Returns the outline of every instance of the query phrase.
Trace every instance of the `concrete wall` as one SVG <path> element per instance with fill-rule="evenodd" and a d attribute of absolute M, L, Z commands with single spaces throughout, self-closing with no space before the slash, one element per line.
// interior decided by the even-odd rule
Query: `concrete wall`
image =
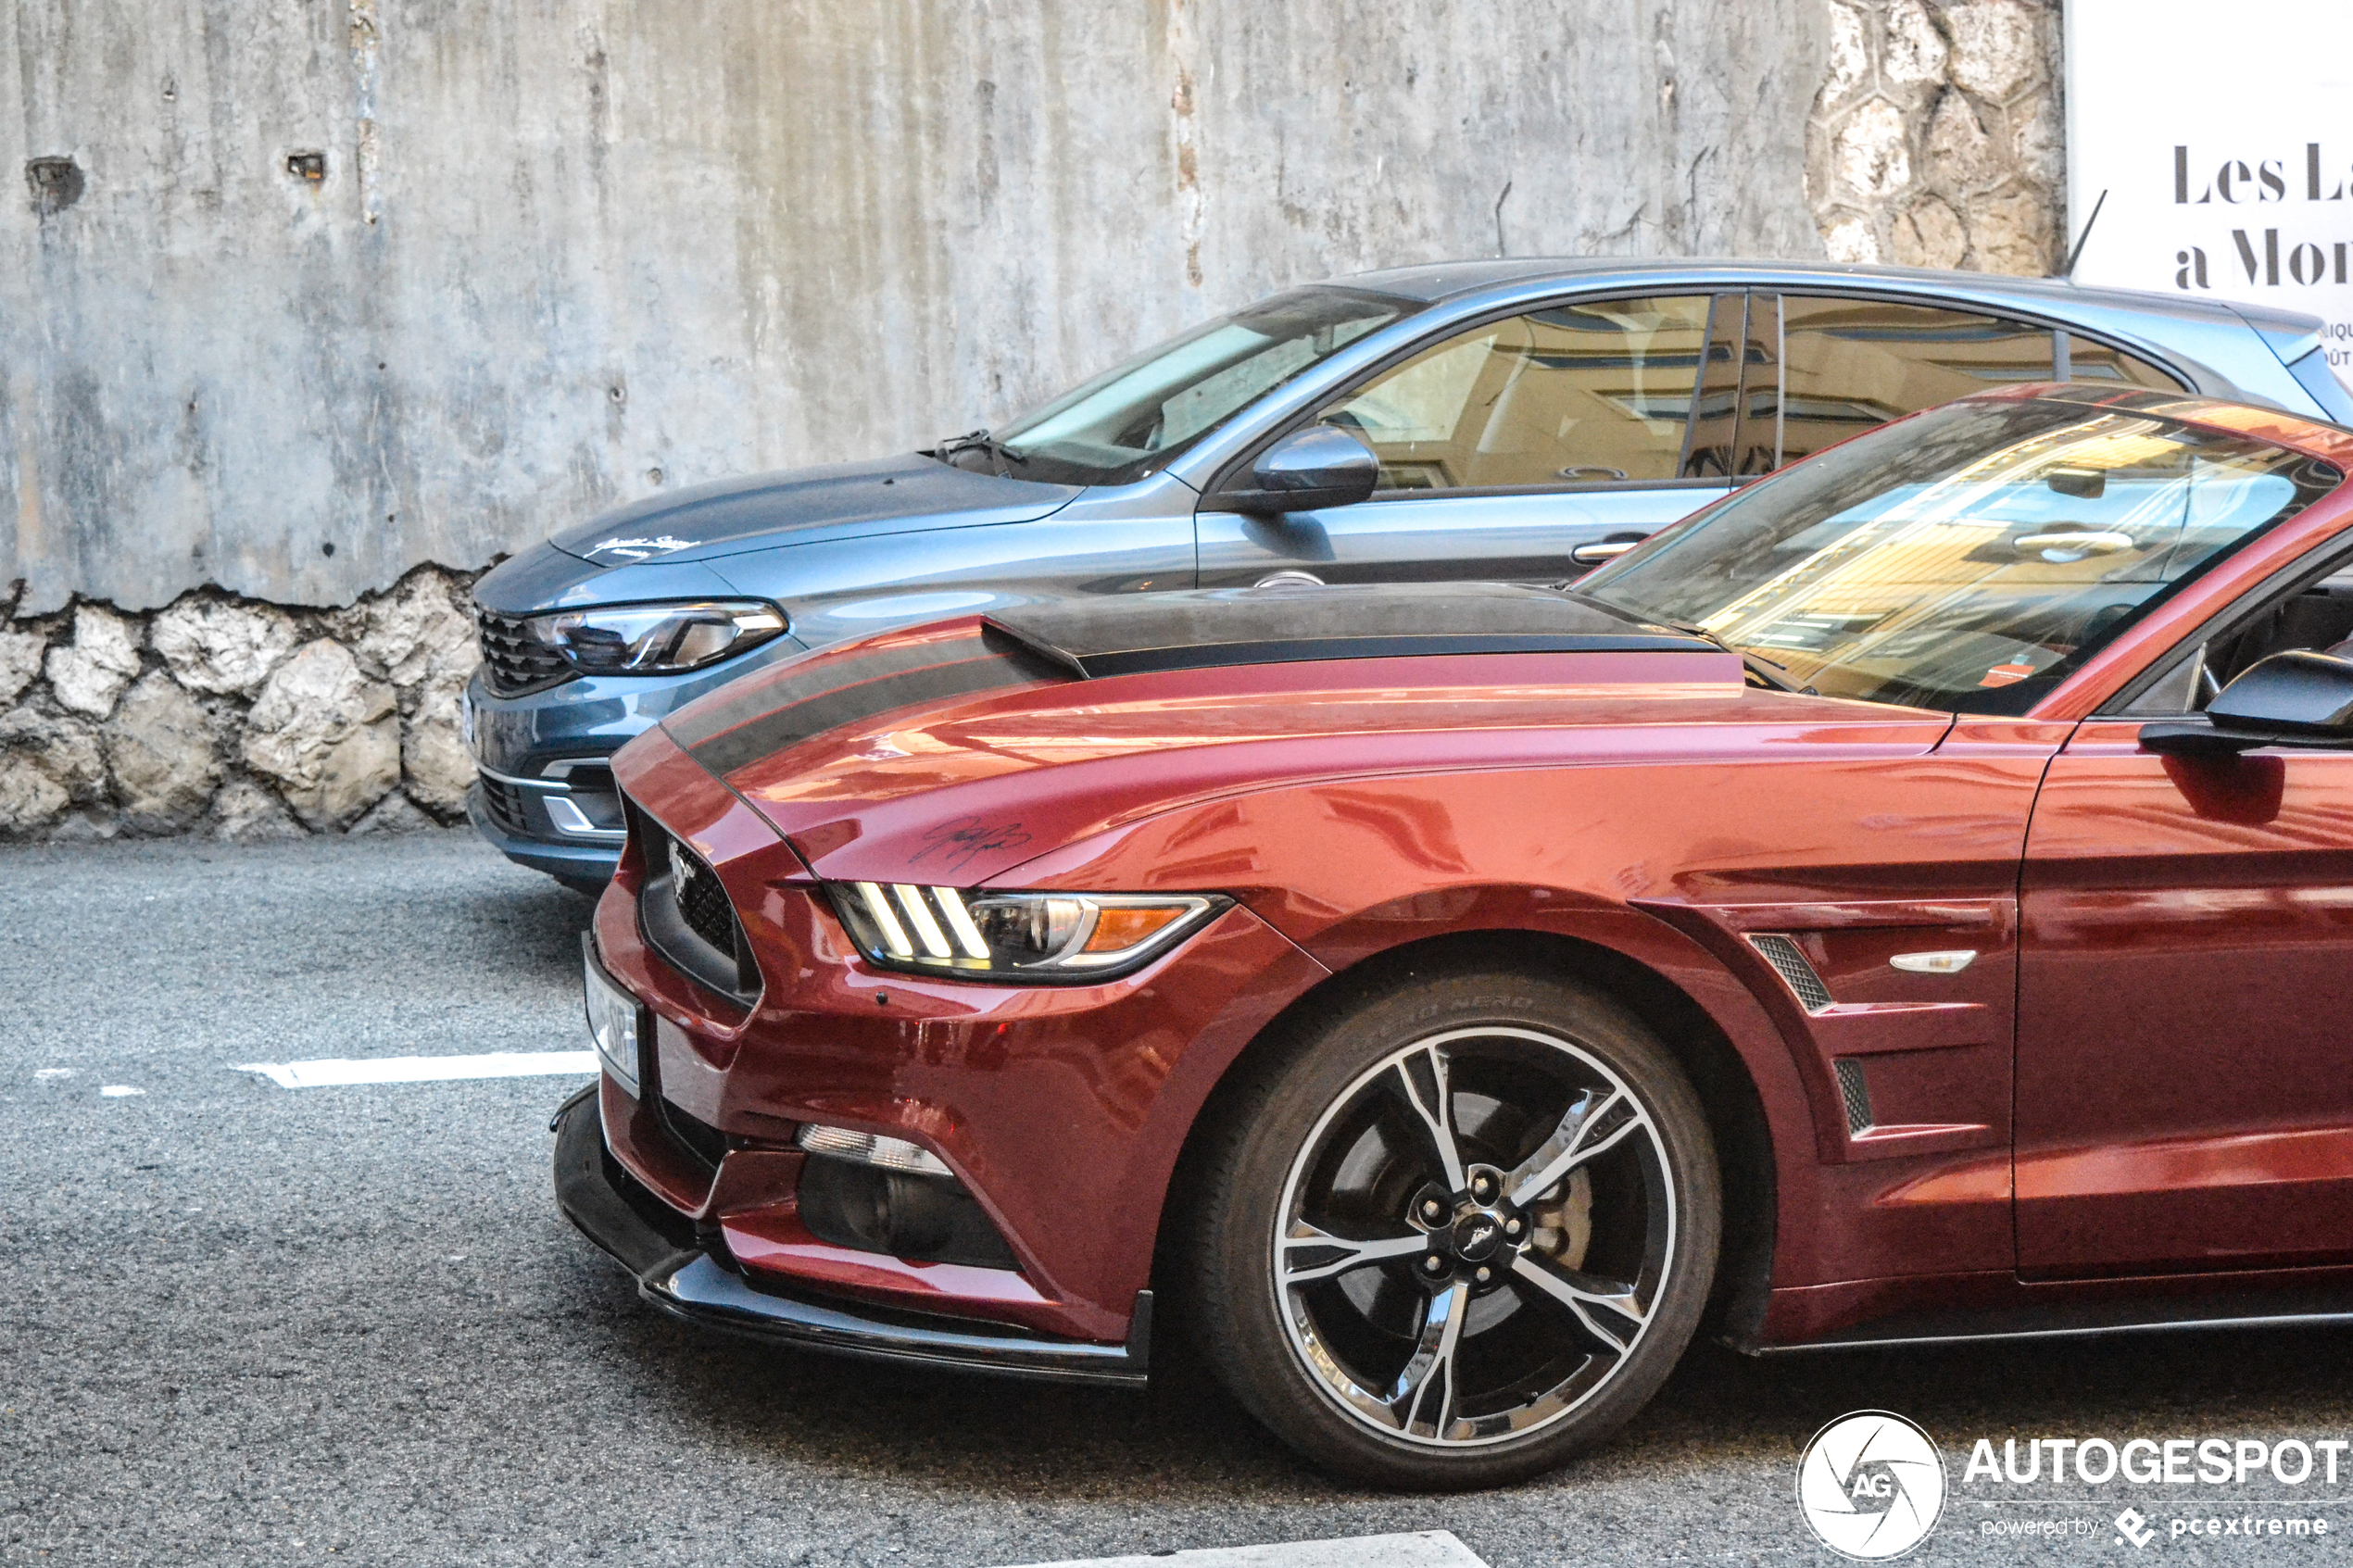
<path fill-rule="evenodd" d="M 1260 6 L 1239 0 L 627 6 L 619 0 L 1 1 L 0 150 L 24 183 L 0 189 L 0 838 L 202 832 L 232 839 L 451 821 L 471 776 L 454 719 L 474 658 L 463 605 L 471 571 L 609 502 L 729 473 L 897 449 L 1003 417 L 1158 337 L 1289 282 L 1387 264 L 1483 254 L 1771 254 L 2044 271 L 2060 231 L 2055 11 L 2032 0 L 1645 0 Z"/>
<path fill-rule="evenodd" d="M 1803 182 L 1804 129 L 1830 47 L 1823 10 L 1696 0 L 1550 6 L 1416 0 L 1285 7 L 1234 0 L 1039 0 L 1022 6 L 835 0 L 642 6 L 616 0 L 16 0 L 0 18 L 0 144 L 26 180 L 0 211 L 0 581 L 25 580 L 22 611 L 49 612 L 77 594 L 145 610 L 203 583 L 280 603 L 341 605 L 427 560 L 472 568 L 612 500 L 727 473 L 895 449 L 993 420 L 1202 316 L 1294 280 L 1497 248 L 1496 204 L 1514 252 L 1819 254 Z"/>

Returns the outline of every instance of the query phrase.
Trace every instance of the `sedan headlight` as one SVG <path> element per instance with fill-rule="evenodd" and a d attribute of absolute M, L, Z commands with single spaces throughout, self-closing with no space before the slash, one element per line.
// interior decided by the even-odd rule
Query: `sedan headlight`
<path fill-rule="evenodd" d="M 777 636 L 786 629 L 786 620 L 774 606 L 757 601 L 700 601 L 606 607 L 533 617 L 529 623 L 533 634 L 582 671 L 593 674 L 670 674 L 699 668 Z"/>
<path fill-rule="evenodd" d="M 1227 906 L 1230 900 L 1216 896 L 970 892 L 939 886 L 861 882 L 825 884 L 830 900 L 854 942 L 871 961 L 887 968 L 980 979 L 1076 982 L 1102 980 L 1142 967 Z"/>

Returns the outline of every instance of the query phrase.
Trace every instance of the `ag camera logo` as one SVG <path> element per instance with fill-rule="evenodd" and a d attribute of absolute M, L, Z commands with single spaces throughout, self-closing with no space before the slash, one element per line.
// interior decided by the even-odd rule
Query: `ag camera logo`
<path fill-rule="evenodd" d="M 1823 1546 L 1858 1562 L 1887 1560 L 1907 1553 L 1929 1535 L 1940 1516 L 1945 1499 L 1946 1475 L 1941 1454 L 1922 1428 L 1901 1416 L 1882 1411 L 1861 1411 L 1845 1415 L 1822 1427 L 1806 1445 L 1797 1472 L 1797 1499 L 1806 1524 Z"/>

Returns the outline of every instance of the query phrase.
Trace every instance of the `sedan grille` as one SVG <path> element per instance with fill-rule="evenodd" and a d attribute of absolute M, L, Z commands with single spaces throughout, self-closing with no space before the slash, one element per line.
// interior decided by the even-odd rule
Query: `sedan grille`
<path fill-rule="evenodd" d="M 554 650 L 532 635 L 525 618 L 498 614 L 477 605 L 475 614 L 486 684 L 492 694 L 503 696 L 522 696 L 555 685 L 573 675 L 573 668 Z"/>
<path fill-rule="evenodd" d="M 505 833 L 518 836 L 530 836 L 531 831 L 522 803 L 522 792 L 510 783 L 486 771 L 478 771 L 481 797 L 485 813 L 494 824 Z"/>

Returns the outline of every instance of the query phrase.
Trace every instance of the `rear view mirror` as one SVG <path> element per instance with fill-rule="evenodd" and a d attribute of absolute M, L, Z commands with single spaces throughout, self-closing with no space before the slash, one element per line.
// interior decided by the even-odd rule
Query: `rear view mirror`
<path fill-rule="evenodd" d="M 1314 425 L 1283 437 L 1259 456 L 1252 473 L 1252 488 L 1231 493 L 1225 498 L 1234 509 L 1253 512 L 1290 512 L 1352 505 L 1366 500 L 1374 493 L 1379 475 L 1378 458 L 1359 441 L 1343 431 L 1327 425 Z"/>
<path fill-rule="evenodd" d="M 2059 494 L 2080 498 L 2095 499 L 2104 495 L 2108 473 L 2104 469 L 2054 469 L 2045 476 L 2045 483 L 2049 488 Z"/>
<path fill-rule="evenodd" d="M 2353 661 L 2311 651 L 2294 651 L 2265 658 L 2237 676 L 2208 705 L 2206 722 L 2170 721 L 2144 725 L 2139 738 L 2145 750 L 2185 755 L 2232 754 L 2267 746 L 2353 748 Z"/>

